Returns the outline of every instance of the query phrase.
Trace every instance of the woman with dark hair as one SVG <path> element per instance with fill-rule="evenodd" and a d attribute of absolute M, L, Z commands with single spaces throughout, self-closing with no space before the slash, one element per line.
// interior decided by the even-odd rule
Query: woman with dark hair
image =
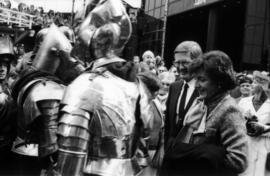
<path fill-rule="evenodd" d="M 245 170 L 247 163 L 247 140 L 245 128 L 245 121 L 234 99 L 229 95 L 229 91 L 235 87 L 235 78 L 232 63 L 228 55 L 221 51 L 212 51 L 203 55 L 203 57 L 194 61 L 190 68 L 190 72 L 195 75 L 196 81 L 196 87 L 200 93 L 200 97 L 194 103 L 187 114 L 184 120 L 184 125 L 177 135 L 175 142 L 170 151 L 170 162 L 166 162 L 166 156 L 164 160 L 166 171 L 162 170 L 162 175 L 237 175 Z M 171 158 L 176 158 L 173 162 Z"/>

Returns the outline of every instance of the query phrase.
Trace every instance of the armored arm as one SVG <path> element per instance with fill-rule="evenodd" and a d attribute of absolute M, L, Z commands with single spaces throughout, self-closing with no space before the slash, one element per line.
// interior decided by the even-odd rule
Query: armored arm
<path fill-rule="evenodd" d="M 57 175 L 74 175 L 78 176 L 83 175 L 83 169 L 86 161 L 87 153 L 87 148 L 89 137 L 89 131 L 88 129 L 90 117 L 89 113 L 81 109 L 73 107 L 74 106 L 65 105 L 61 112 L 61 116 L 58 127 L 58 146 L 59 144 L 58 162 L 56 168 Z"/>
<path fill-rule="evenodd" d="M 22 132 L 27 134 L 21 134 L 25 139 L 27 143 L 35 143 L 39 144 L 38 151 L 39 156 L 44 162 L 44 158 L 50 156 L 57 151 L 57 138 L 56 134 L 57 130 L 57 126 L 59 107 L 60 100 L 62 99 L 64 90 L 64 86 L 55 82 L 50 80 L 46 80 L 46 78 L 36 79 L 30 82 L 24 86 L 19 94 L 18 99 L 18 103 L 22 110 L 23 114 L 22 118 L 18 119 L 19 126 L 23 129 Z"/>
<path fill-rule="evenodd" d="M 44 100 L 37 102 L 37 105 L 41 114 L 36 120 L 38 120 L 39 125 L 38 126 L 40 127 L 38 131 L 39 141 L 38 139 L 39 148 L 39 152 L 38 152 L 40 157 L 43 158 L 52 154 L 56 152 L 57 150 L 57 138 L 56 134 L 57 130 L 57 122 L 59 107 L 59 100 Z"/>

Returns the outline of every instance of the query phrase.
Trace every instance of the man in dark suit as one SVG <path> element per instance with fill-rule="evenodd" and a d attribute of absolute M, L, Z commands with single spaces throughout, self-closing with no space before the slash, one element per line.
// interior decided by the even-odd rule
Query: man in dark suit
<path fill-rule="evenodd" d="M 188 69 L 192 61 L 193 60 L 199 58 L 202 54 L 201 48 L 197 42 L 191 41 L 184 41 L 177 46 L 174 52 L 174 56 L 175 60 L 174 63 L 179 73 L 180 79 L 171 85 L 169 91 L 169 95 L 167 101 L 165 116 L 165 121 L 164 144 L 164 148 L 165 152 L 163 166 L 161 167 L 165 168 L 166 175 L 174 175 L 172 174 L 168 174 L 167 170 L 168 171 L 172 171 L 174 168 L 171 167 L 173 163 L 172 161 L 175 161 L 171 156 L 178 153 L 182 153 L 175 150 L 175 145 L 178 149 L 182 144 L 177 143 L 175 139 L 177 135 L 182 128 L 184 119 L 186 114 L 196 98 L 199 96 L 197 90 L 196 92 L 195 85 L 196 81 L 189 73 Z"/>
<path fill-rule="evenodd" d="M 177 46 L 174 52 L 174 56 L 175 60 L 174 63 L 176 66 L 179 73 L 180 79 L 181 80 L 177 81 L 170 86 L 169 94 L 166 107 L 165 120 L 165 149 L 168 149 L 172 140 L 174 139 L 181 128 L 183 124 L 183 121 L 187 112 L 195 99 L 198 95 L 198 93 L 195 89 L 195 81 L 188 71 L 188 68 L 191 63 L 193 59 L 196 59 L 201 56 L 202 52 L 201 48 L 200 48 L 199 44 L 193 41 L 184 41 Z"/>

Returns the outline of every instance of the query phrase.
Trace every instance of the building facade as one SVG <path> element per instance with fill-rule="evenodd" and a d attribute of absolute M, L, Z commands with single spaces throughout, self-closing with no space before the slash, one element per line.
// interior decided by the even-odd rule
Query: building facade
<path fill-rule="evenodd" d="M 205 52 L 211 50 L 221 50 L 227 53 L 231 58 L 237 71 L 248 69 L 257 69 L 264 70 L 269 69 L 269 39 L 269 14 L 270 4 L 269 0 L 181 0 L 168 0 L 168 11 L 167 15 L 164 57 L 167 66 L 171 65 L 173 61 L 173 51 L 179 42 L 186 40 L 195 40 L 200 44 Z M 138 35 L 138 46 L 136 51 L 140 56 L 146 50 L 150 49 L 157 55 L 161 55 L 162 47 L 162 36 L 164 33 L 164 23 L 165 15 L 164 15 L 166 0 L 143 0 L 143 12 L 138 17 L 137 21 L 139 30 Z"/>

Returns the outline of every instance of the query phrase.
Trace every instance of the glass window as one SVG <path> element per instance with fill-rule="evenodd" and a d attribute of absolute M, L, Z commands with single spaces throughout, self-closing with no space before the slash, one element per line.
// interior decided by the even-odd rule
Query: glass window
<path fill-rule="evenodd" d="M 154 9 L 154 3 L 155 1 L 154 0 L 150 0 L 149 3 L 149 8 L 147 9 L 151 10 Z"/>
<path fill-rule="evenodd" d="M 162 29 L 163 29 L 164 21 L 160 20 L 159 21 L 159 28 Z"/>
<path fill-rule="evenodd" d="M 161 40 L 162 40 L 163 34 L 163 29 L 161 28 L 162 29 L 158 32 L 159 34 L 158 39 Z"/>
<path fill-rule="evenodd" d="M 145 5 L 145 11 L 148 11 L 149 9 L 149 1 L 151 0 L 146 0 Z"/>
<path fill-rule="evenodd" d="M 156 8 L 158 9 L 155 9 L 154 16 L 156 18 L 160 18 L 160 8 Z"/>
<path fill-rule="evenodd" d="M 162 5 L 165 5 L 166 0 L 162 0 Z"/>
<path fill-rule="evenodd" d="M 154 14 L 154 10 L 152 10 L 147 13 L 151 16 L 155 15 Z"/>
<path fill-rule="evenodd" d="M 155 7 L 160 7 L 161 5 L 161 1 L 163 0 L 156 0 L 156 4 Z"/>
<path fill-rule="evenodd" d="M 162 6 L 161 9 L 160 17 L 163 18 L 164 16 L 164 14 L 165 6 Z"/>

